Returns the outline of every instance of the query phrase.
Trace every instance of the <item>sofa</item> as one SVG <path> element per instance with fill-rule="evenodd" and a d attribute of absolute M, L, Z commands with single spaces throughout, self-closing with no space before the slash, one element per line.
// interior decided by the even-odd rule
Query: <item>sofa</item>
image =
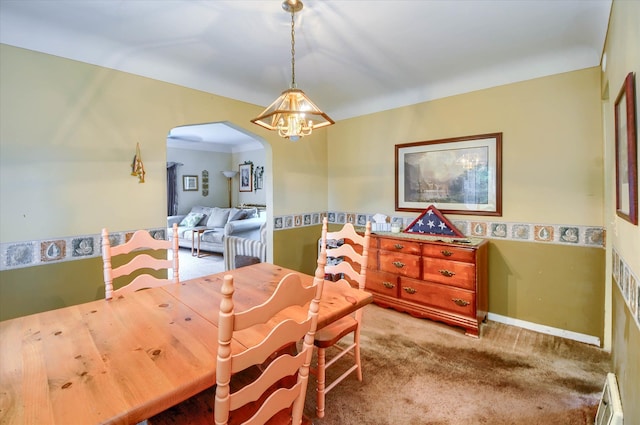
<path fill-rule="evenodd" d="M 220 253 L 224 253 L 224 240 L 228 235 L 247 239 L 260 240 L 260 227 L 267 219 L 255 208 L 229 208 L 194 206 L 188 214 L 183 215 L 169 216 L 167 220 L 167 229 L 172 228 L 174 222 L 178 224 L 179 247 L 192 248 L 192 236 L 200 239 L 200 250 Z M 194 234 L 193 230 L 199 230 Z M 194 245 L 197 246 L 197 238 Z M 172 235 L 168 230 L 167 234 Z"/>

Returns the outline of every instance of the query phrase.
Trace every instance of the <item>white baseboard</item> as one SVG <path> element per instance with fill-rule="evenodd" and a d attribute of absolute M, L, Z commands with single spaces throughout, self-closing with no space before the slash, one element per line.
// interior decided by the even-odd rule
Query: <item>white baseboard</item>
<path fill-rule="evenodd" d="M 504 316 L 493 313 L 488 313 L 486 317 L 490 320 L 501 323 L 520 327 L 526 329 L 542 333 L 569 339 L 600 347 L 600 338 L 593 336 L 579 333 L 551 327 Z"/>

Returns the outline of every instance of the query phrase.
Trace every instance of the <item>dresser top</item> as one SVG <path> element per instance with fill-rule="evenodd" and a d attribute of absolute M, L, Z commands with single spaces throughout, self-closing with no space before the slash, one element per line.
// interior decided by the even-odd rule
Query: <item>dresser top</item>
<path fill-rule="evenodd" d="M 387 237 L 389 238 L 413 240 L 429 242 L 438 242 L 463 246 L 478 246 L 487 240 L 486 239 L 474 237 L 445 237 L 437 235 L 427 235 L 415 233 L 404 233 L 402 232 L 398 233 L 379 231 L 370 233 L 374 236 Z"/>

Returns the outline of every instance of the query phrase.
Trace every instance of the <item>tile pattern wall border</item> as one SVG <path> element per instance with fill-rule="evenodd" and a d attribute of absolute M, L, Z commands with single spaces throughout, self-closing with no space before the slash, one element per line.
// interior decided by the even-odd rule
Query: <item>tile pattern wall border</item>
<path fill-rule="evenodd" d="M 640 330 L 640 279 L 633 272 L 626 261 L 617 251 L 613 246 L 612 252 L 613 278 L 625 301 L 626 306 L 634 319 L 636 325 Z"/>
<path fill-rule="evenodd" d="M 606 233 L 603 227 L 556 224 L 499 222 L 484 221 L 474 218 L 467 220 L 451 220 L 452 224 L 458 228 L 465 236 L 509 240 L 594 247 L 605 247 Z M 97 234 L 29 241 L 5 243 L 0 244 L 0 271 L 101 256 L 101 236 Z M 341 224 L 349 222 L 357 226 L 363 226 L 367 220 L 372 220 L 373 214 L 369 213 L 333 211 L 316 212 L 295 214 L 274 217 L 274 232 L 293 228 L 318 225 L 326 215 L 330 223 Z M 129 239 L 134 231 L 113 232 L 110 236 L 113 247 Z M 409 226 L 415 217 L 391 216 L 390 221 L 400 223 L 403 228 Z M 156 239 L 166 239 L 166 229 L 162 228 L 149 229 Z"/>
<path fill-rule="evenodd" d="M 98 235 L 85 235 L 62 238 L 52 238 L 41 240 L 7 243 L 0 244 L 0 271 L 75 260 L 97 257 L 101 257 L 101 246 L 102 236 Z M 130 239 L 135 231 L 112 232 L 109 237 L 112 246 L 116 246 Z M 166 240 L 167 228 L 147 229 L 155 239 Z"/>
<path fill-rule="evenodd" d="M 606 240 L 606 232 L 603 227 L 559 224 L 528 223 L 498 222 L 484 221 L 474 218 L 467 220 L 450 220 L 465 236 L 509 240 L 594 247 L 604 247 Z M 339 224 L 351 223 L 357 226 L 364 226 L 367 220 L 373 220 L 373 214 L 368 213 L 333 211 L 324 212 L 304 213 L 274 217 L 274 231 L 319 224 L 324 216 L 328 216 L 328 222 Z M 389 221 L 400 223 L 402 228 L 408 227 L 416 217 L 391 216 Z"/>

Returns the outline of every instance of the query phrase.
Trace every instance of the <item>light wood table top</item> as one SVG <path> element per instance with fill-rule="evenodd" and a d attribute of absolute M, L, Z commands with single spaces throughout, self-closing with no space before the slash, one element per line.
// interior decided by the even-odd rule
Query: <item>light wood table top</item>
<path fill-rule="evenodd" d="M 266 301 L 273 292 L 279 281 L 288 273 L 297 273 L 305 285 L 313 285 L 313 276 L 304 274 L 279 266 L 268 263 L 259 263 L 254 265 L 244 267 L 225 272 L 193 279 L 174 285 L 165 286 L 166 290 L 207 320 L 217 325 L 219 306 L 221 298 L 220 290 L 225 274 L 233 275 L 235 291 L 233 297 L 235 309 L 241 311 Z M 318 330 L 372 302 L 373 298 L 370 293 L 356 289 L 346 290 L 333 285 L 331 281 L 325 281 L 320 306 L 318 318 Z M 265 335 L 249 331 L 244 331 L 235 334 L 235 340 L 246 347 L 254 346 L 256 341 Z M 306 316 L 308 309 L 308 304 L 299 308 L 291 308 L 286 311 L 287 316 L 301 320 Z"/>
<path fill-rule="evenodd" d="M 222 277 L 230 273 L 234 278 L 236 309 L 245 309 L 267 299 L 282 276 L 292 271 L 267 263 L 262 263 L 235 270 L 123 296 L 110 301 L 100 300 L 0 322 L 0 424 L 61 424 L 65 425 L 106 423 L 113 424 L 135 423 L 162 411 L 215 384 L 217 341 L 217 324 Z M 319 328 L 371 302 L 372 295 L 355 289 L 345 294 L 338 291 L 326 281 L 319 314 Z M 251 345 L 258 335 L 245 334 L 232 342 L 232 349 L 240 351 Z M 311 284 L 313 277 L 299 273 L 304 282 Z M 302 313 L 302 307 L 299 312 L 291 312 L 292 317 Z"/>

